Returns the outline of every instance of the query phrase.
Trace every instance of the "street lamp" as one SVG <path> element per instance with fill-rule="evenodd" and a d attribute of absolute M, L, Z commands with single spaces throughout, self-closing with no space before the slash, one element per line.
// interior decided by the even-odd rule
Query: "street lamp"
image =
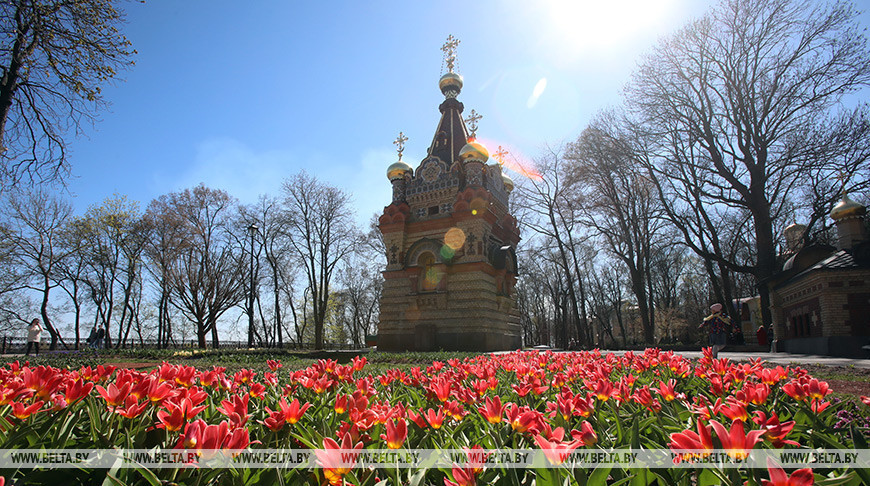
<path fill-rule="evenodd" d="M 254 280 L 254 241 L 258 228 L 257 223 L 251 223 L 248 228 L 250 233 L 251 241 L 250 264 L 250 289 L 248 313 L 249 315 L 248 343 L 249 348 L 253 346 L 254 328 L 254 303 L 255 299 Z"/>

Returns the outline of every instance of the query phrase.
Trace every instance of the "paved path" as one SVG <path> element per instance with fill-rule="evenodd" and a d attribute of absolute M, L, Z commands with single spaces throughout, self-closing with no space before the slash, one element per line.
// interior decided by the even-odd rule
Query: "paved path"
<path fill-rule="evenodd" d="M 817 355 L 793 354 L 784 353 L 730 352 L 726 350 L 719 353 L 719 357 L 737 361 L 759 358 L 769 363 L 777 365 L 797 365 L 801 366 L 812 365 L 839 366 L 845 367 L 870 368 L 870 359 L 863 359 L 845 358 Z M 687 358 L 701 358 L 701 351 L 679 351 L 675 352 Z M 626 351 L 610 351 L 602 350 L 602 354 L 610 352 L 622 355 Z"/>

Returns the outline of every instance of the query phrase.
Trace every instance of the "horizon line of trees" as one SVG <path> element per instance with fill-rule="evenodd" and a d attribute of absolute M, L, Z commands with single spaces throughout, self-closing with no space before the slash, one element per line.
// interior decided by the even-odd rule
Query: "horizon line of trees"
<path fill-rule="evenodd" d="M 373 252 L 383 255 L 378 230 L 363 232 L 353 222 L 349 195 L 302 172 L 286 180 L 280 197 L 261 196 L 256 204 L 242 205 L 224 191 L 202 185 L 157 197 L 142 211 L 124 196 L 114 196 L 76 216 L 68 200 L 39 188 L 12 193 L 4 204 L 0 226 L 0 258 L 4 263 L 0 283 L 0 332 L 20 333 L 24 323 L 39 315 L 50 338 L 50 347 L 80 348 L 91 329 L 104 328 L 107 346 L 119 347 L 149 341 L 168 348 L 191 334 L 199 347 L 220 346 L 220 328 L 245 326 L 249 346 L 279 346 L 310 343 L 320 350 L 327 339 L 362 346 L 366 335 L 374 332 L 380 293 L 379 280 L 371 278 L 372 270 L 359 262 L 372 259 Z M 64 331 L 74 336 L 74 342 L 64 341 Z"/>

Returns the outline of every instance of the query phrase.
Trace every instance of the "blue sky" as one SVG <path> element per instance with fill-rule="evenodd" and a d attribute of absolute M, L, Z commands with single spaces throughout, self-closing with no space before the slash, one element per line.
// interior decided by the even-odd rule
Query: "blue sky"
<path fill-rule="evenodd" d="M 392 143 L 401 129 L 409 138 L 404 159 L 416 167 L 425 152 L 439 119 L 438 104 L 444 99 L 436 86 L 443 69 L 440 47 L 450 33 L 460 39 L 457 68 L 466 83 L 459 100 L 483 115 L 478 134 L 488 145 L 504 145 L 516 155 L 531 160 L 546 147 L 574 139 L 596 111 L 615 104 L 640 55 L 657 40 L 707 9 L 710 1 L 677 0 L 406 2 L 233 2 L 218 0 L 153 0 L 145 4 L 128 2 L 126 33 L 137 52 L 136 65 L 103 92 L 111 107 L 83 137 L 71 141 L 73 178 L 69 185 L 80 212 L 114 193 L 124 194 L 146 206 L 156 196 L 199 184 L 224 189 L 243 202 L 254 202 L 259 194 L 279 194 L 282 180 L 302 169 L 353 194 L 361 223 L 389 202 L 391 191 L 384 171 L 397 157 Z"/>

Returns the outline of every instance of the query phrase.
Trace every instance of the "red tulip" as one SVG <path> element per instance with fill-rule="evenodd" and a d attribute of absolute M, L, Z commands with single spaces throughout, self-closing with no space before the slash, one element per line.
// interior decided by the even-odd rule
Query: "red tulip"
<path fill-rule="evenodd" d="M 755 444 L 762 440 L 765 431 L 759 430 L 751 430 L 746 434 L 743 421 L 734 421 L 729 432 L 722 424 L 716 421 L 711 421 L 711 424 L 722 444 L 723 449 L 726 449 L 729 456 L 736 459 L 742 460 L 746 458 Z"/>
<path fill-rule="evenodd" d="M 44 402 L 40 400 L 26 407 L 22 404 L 18 402 L 14 402 L 11 404 L 12 408 L 12 412 L 15 417 L 21 420 L 27 419 L 30 416 L 35 413 L 37 413 L 42 406 Z"/>
<path fill-rule="evenodd" d="M 790 476 L 781 468 L 774 465 L 772 461 L 768 457 L 768 471 L 770 476 L 770 480 L 761 480 L 761 486 L 812 486 L 814 483 L 814 477 L 811 469 L 807 468 L 794 471 Z"/>
<path fill-rule="evenodd" d="M 337 485 L 342 484 L 344 476 L 350 472 L 356 459 L 358 453 L 348 452 L 363 449 L 363 442 L 358 442 L 354 445 L 349 433 L 346 433 L 342 439 L 341 445 L 330 438 L 323 438 L 323 449 L 315 450 L 315 454 L 319 463 L 323 468 L 325 478 L 333 485 Z"/>
<path fill-rule="evenodd" d="M 282 397 L 279 403 L 279 406 L 284 417 L 287 423 L 291 425 L 295 424 L 299 421 L 306 411 L 311 406 L 310 402 L 300 406 L 298 399 L 295 399 L 288 405 L 285 398 Z"/>
<path fill-rule="evenodd" d="M 403 419 L 399 419 L 395 423 L 391 421 L 386 422 L 386 433 L 381 435 L 381 439 L 385 440 L 389 449 L 400 449 L 407 437 L 407 422 Z"/>
<path fill-rule="evenodd" d="M 461 468 L 456 466 L 451 469 L 451 475 L 455 481 L 450 481 L 445 476 L 444 481 L 445 486 L 476 486 L 476 477 L 473 470 L 469 468 Z"/>
<path fill-rule="evenodd" d="M 428 409 L 425 415 L 425 417 L 432 428 L 438 430 L 442 425 L 445 417 L 441 409 L 437 413 L 432 409 Z"/>
<path fill-rule="evenodd" d="M 596 444 L 598 441 L 597 435 L 591 425 L 588 421 L 584 421 L 581 425 L 581 431 L 574 430 L 570 431 L 573 438 L 580 441 L 582 443 L 579 445 L 587 446 Z"/>
<path fill-rule="evenodd" d="M 250 396 L 251 395 L 245 394 L 242 396 L 232 395 L 230 400 L 223 400 L 221 403 L 222 406 L 217 408 L 218 411 L 229 418 L 233 428 L 242 427 L 245 425 L 248 419 L 248 404 Z"/>
<path fill-rule="evenodd" d="M 670 437 L 671 441 L 669 447 L 673 450 L 678 451 L 682 450 L 691 451 L 711 451 L 714 447 L 709 426 L 705 426 L 700 418 L 697 420 L 697 431 L 686 430 L 680 433 L 672 433 Z M 699 453 L 689 453 L 681 455 L 684 459 L 694 457 L 699 455 L 703 457 L 708 455 L 710 452 L 701 452 Z"/>
<path fill-rule="evenodd" d="M 68 405 L 72 404 L 88 395 L 95 386 L 92 382 L 85 383 L 81 378 L 74 381 L 70 380 L 67 384 L 65 393 L 64 394 L 64 398 Z"/>
<path fill-rule="evenodd" d="M 674 379 L 670 379 L 667 384 L 662 381 L 659 381 L 659 387 L 655 389 L 661 396 L 663 400 L 668 402 L 672 401 L 677 398 L 677 394 L 675 391 L 676 382 Z"/>
<path fill-rule="evenodd" d="M 489 423 L 496 424 L 502 422 L 502 415 L 504 412 L 506 406 L 502 405 L 499 395 L 494 397 L 487 397 L 485 400 L 485 406 L 478 408 L 478 411 L 486 418 Z"/>
<path fill-rule="evenodd" d="M 140 404 L 135 396 L 130 395 L 125 399 L 125 408 L 117 408 L 113 411 L 118 414 L 127 418 L 135 418 L 141 414 L 149 403 L 150 402 L 144 401 Z"/>
<path fill-rule="evenodd" d="M 107 405 L 115 407 L 123 405 L 126 397 L 129 393 L 132 385 L 129 382 L 119 387 L 114 383 L 108 385 L 108 389 L 101 386 L 95 386 L 98 392 L 107 403 Z"/>

